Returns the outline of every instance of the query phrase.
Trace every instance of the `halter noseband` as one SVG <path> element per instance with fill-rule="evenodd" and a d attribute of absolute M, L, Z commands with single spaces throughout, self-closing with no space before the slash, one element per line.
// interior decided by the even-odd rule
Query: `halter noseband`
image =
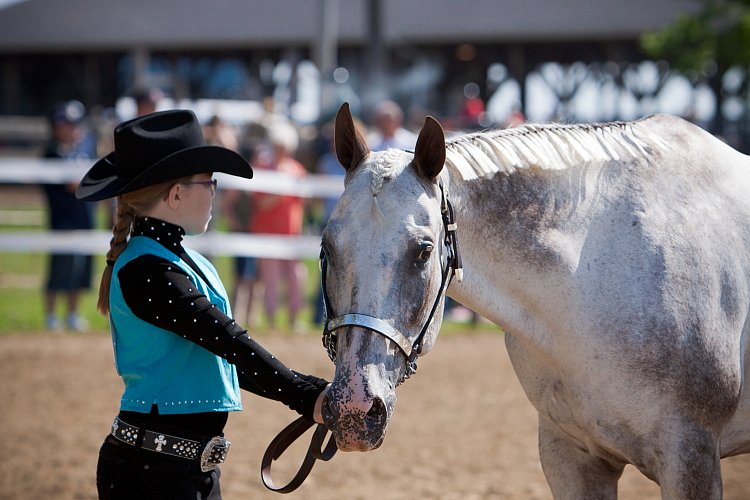
<path fill-rule="evenodd" d="M 445 232 L 444 246 L 447 250 L 446 266 L 442 271 L 441 285 L 427 319 L 420 333 L 412 344 L 407 337 L 389 323 L 381 319 L 358 313 L 349 313 L 334 317 L 326 287 L 327 261 L 325 252 L 321 250 L 321 283 L 325 307 L 326 317 L 322 340 L 330 359 L 335 363 L 337 336 L 335 331 L 346 326 L 357 326 L 381 335 L 394 342 L 406 358 L 406 369 L 397 384 L 398 386 L 417 371 L 417 358 L 422 350 L 422 343 L 440 301 L 454 275 L 462 282 L 463 272 L 456 234 L 457 227 L 454 211 L 441 180 L 439 184 L 441 195 L 441 214 Z"/>

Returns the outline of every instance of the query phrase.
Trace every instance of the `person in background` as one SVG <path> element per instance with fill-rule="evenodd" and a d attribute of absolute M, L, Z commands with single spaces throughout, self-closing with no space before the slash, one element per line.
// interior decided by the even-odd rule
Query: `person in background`
<path fill-rule="evenodd" d="M 335 151 L 334 132 L 334 122 L 329 122 L 324 125 L 321 130 L 321 139 L 323 152 L 318 159 L 316 163 L 316 173 L 324 175 L 338 176 L 342 178 L 342 187 L 345 170 L 339 162 Z M 325 305 L 322 291 L 322 287 L 318 287 L 314 305 L 313 322 L 318 325 L 323 323 L 326 318 Z M 323 199 L 323 208 L 320 228 L 321 232 L 325 227 L 335 206 L 340 197 L 329 197 Z M 364 137 L 364 126 L 357 120 L 355 120 L 355 125 Z"/>
<path fill-rule="evenodd" d="M 143 116 L 152 113 L 156 111 L 160 101 L 164 98 L 164 94 L 160 88 L 156 87 L 141 86 L 136 88 L 132 93 L 132 98 L 136 104 L 135 117 Z M 103 144 L 99 149 L 105 152 L 111 149 L 110 139 L 102 138 L 99 142 Z M 113 202 L 107 207 L 109 214 L 109 219 L 112 220 L 116 209 L 115 203 Z"/>
<path fill-rule="evenodd" d="M 234 281 L 230 298 L 236 321 L 249 327 L 256 326 L 254 310 L 257 280 L 257 258 L 250 256 L 234 256 Z M 249 192 L 236 189 L 222 189 L 219 201 L 221 211 L 230 232 L 247 233 L 250 228 L 251 212 Z M 221 119 L 218 115 L 214 115 L 204 127 L 204 134 L 207 144 L 224 147 L 233 151 L 240 151 L 239 140 L 235 129 Z"/>
<path fill-rule="evenodd" d="M 478 130 L 482 128 L 483 117 L 486 115 L 486 110 L 484 102 L 478 94 L 465 98 L 461 106 L 458 118 L 458 124 L 462 130 L 467 131 Z"/>
<path fill-rule="evenodd" d="M 368 135 L 367 140 L 369 146 L 372 151 L 381 151 L 391 148 L 406 150 L 413 150 L 418 136 L 403 127 L 404 115 L 400 106 L 395 101 L 387 100 L 379 103 L 375 108 L 373 114 L 373 122 L 374 130 Z"/>
<path fill-rule="evenodd" d="M 207 144 L 221 146 L 234 151 L 239 151 L 239 143 L 236 131 L 232 126 L 223 120 L 217 115 L 213 115 L 204 128 L 204 135 Z"/>
<path fill-rule="evenodd" d="M 114 130 L 115 151 L 95 163 L 81 181 L 75 193 L 80 200 L 95 201 L 116 197 L 117 209 L 107 259 L 100 286 L 98 307 L 110 320 L 116 368 L 125 385 L 118 414 L 100 450 L 97 471 L 97 488 L 100 499 L 221 499 L 219 464 L 225 461 L 230 444 L 223 432 L 230 412 L 242 410 L 240 389 L 281 402 L 313 422 L 322 422 L 321 407 L 328 383 L 322 379 L 293 371 L 254 340 L 233 320 L 229 298 L 215 268 L 204 256 L 183 246 L 183 237 L 202 234 L 208 228 L 217 181 L 211 177 L 215 171 L 251 179 L 253 170 L 241 155 L 222 147 L 206 145 L 198 120 L 191 110 L 170 110 L 151 114 L 121 123 Z"/>
<path fill-rule="evenodd" d="M 516 102 L 513 106 L 509 115 L 505 121 L 502 125 L 505 128 L 510 128 L 522 125 L 526 122 L 526 118 L 522 111 L 522 106 L 520 102 Z"/>
<path fill-rule="evenodd" d="M 264 258 L 258 260 L 259 277 L 264 289 L 264 308 L 269 325 L 274 326 L 279 302 L 280 286 L 283 281 L 286 285 L 289 327 L 299 329 L 298 316 L 303 306 L 304 274 L 303 265 L 298 260 L 274 259 Z M 251 198 L 253 215 L 250 232 L 260 234 L 301 235 L 304 217 L 304 200 L 298 196 L 263 193 L 253 193 Z M 303 177 L 308 174 L 303 165 L 294 158 L 299 142 L 298 132 L 290 122 L 276 121 L 269 125 L 268 138 L 272 151 L 268 164 L 260 163 L 258 167 L 276 171 L 292 177 Z"/>
<path fill-rule="evenodd" d="M 256 326 L 256 317 L 255 310 L 257 290 L 259 284 L 257 259 L 252 256 L 234 256 L 234 281 L 231 296 L 231 303 L 237 321 L 251 327 Z M 248 192 L 236 189 L 224 189 L 220 200 L 222 214 L 225 219 L 229 230 L 238 233 L 249 233 L 252 217 L 250 197 Z"/>
<path fill-rule="evenodd" d="M 57 331 L 63 326 L 56 313 L 58 298 L 63 297 L 66 303 L 67 313 L 64 326 L 74 331 L 85 331 L 88 326 L 86 320 L 79 313 L 79 302 L 81 293 L 91 287 L 92 269 L 92 259 L 91 255 L 73 254 L 55 254 L 50 255 L 45 286 L 45 309 L 47 329 Z M 85 112 L 84 105 L 77 101 L 67 101 L 56 106 L 51 116 L 52 137 L 45 150 L 44 157 L 48 159 L 56 159 L 74 161 L 95 157 L 95 144 L 87 135 L 83 123 Z M 94 229 L 94 207 L 77 200 L 75 196 L 76 182 L 65 184 L 48 184 L 44 186 L 50 230 L 73 230 Z M 65 168 L 69 164 L 62 162 L 59 168 Z"/>
<path fill-rule="evenodd" d="M 142 116 L 156 111 L 159 102 L 164 96 L 163 92 L 159 89 L 154 87 L 144 87 L 136 90 L 133 95 L 136 105 L 136 116 Z"/>

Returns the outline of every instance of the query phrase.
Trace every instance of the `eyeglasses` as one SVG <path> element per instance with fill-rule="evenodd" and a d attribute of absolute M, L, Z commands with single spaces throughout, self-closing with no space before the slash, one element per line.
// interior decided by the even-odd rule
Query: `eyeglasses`
<path fill-rule="evenodd" d="M 209 179 L 211 180 L 199 181 L 191 181 L 183 182 L 183 184 L 188 185 L 198 184 L 199 185 L 205 185 L 210 187 L 211 191 L 213 195 L 216 191 L 218 183 L 217 179 Z"/>

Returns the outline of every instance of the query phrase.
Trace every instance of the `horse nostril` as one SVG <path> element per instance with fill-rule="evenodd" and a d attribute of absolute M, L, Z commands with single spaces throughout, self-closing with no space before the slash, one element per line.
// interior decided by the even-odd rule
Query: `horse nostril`
<path fill-rule="evenodd" d="M 384 424 L 387 417 L 387 409 L 385 404 L 381 398 L 375 397 L 373 400 L 372 405 L 366 415 L 366 420 L 369 425 L 380 426 Z"/>

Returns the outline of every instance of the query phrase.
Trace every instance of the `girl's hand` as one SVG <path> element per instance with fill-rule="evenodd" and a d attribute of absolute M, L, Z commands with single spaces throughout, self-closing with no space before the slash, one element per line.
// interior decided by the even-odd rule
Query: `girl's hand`
<path fill-rule="evenodd" d="M 322 414 L 322 410 L 323 402 L 327 395 L 330 389 L 331 384 L 329 383 L 323 391 L 319 395 L 314 406 L 313 413 L 313 418 L 315 422 L 319 424 L 323 424 L 324 422 Z"/>

